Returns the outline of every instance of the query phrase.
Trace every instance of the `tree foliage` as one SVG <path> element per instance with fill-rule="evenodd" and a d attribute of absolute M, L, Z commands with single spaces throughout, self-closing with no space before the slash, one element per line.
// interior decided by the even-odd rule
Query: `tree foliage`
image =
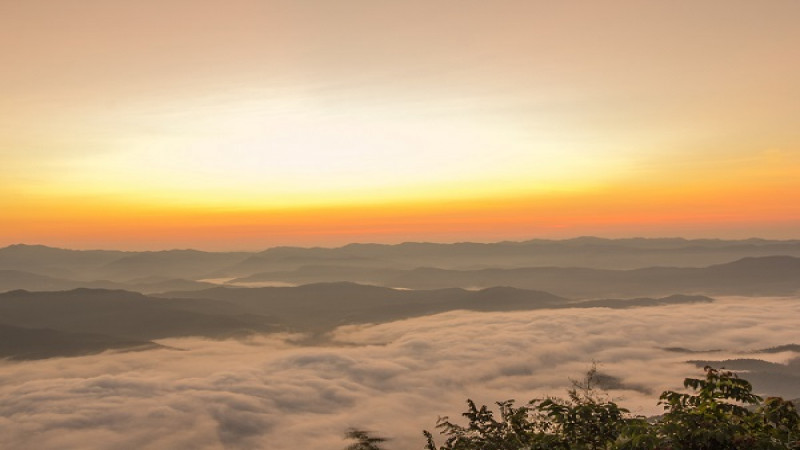
<path fill-rule="evenodd" d="M 686 378 L 683 386 L 693 389 L 694 393 L 663 392 L 660 398 L 660 404 L 664 405 L 666 413 L 648 432 L 656 435 L 663 448 L 688 449 L 775 449 L 800 448 L 800 431 L 797 412 L 792 403 L 776 397 L 769 398 L 767 402 L 762 402 L 762 398 L 752 393 L 752 384 L 733 373 L 705 367 L 705 379 Z"/>
<path fill-rule="evenodd" d="M 596 369 L 592 368 L 583 382 L 574 382 L 567 399 L 551 398 L 533 400 L 518 408 L 513 400 L 498 402 L 499 416 L 486 406 L 478 406 L 471 400 L 467 400 L 468 410 L 462 415 L 468 420 L 464 426 L 444 417 L 436 424 L 445 442 L 438 446 L 432 433 L 424 431 L 426 450 L 523 450 L 556 449 L 582 450 L 609 449 L 700 450 L 752 449 L 800 449 L 800 416 L 792 403 L 777 397 L 763 399 L 752 393 L 752 385 L 734 373 L 705 367 L 705 378 L 686 378 L 683 385 L 692 392 L 665 391 L 659 398 L 666 412 L 654 420 L 632 414 L 595 390 Z"/>

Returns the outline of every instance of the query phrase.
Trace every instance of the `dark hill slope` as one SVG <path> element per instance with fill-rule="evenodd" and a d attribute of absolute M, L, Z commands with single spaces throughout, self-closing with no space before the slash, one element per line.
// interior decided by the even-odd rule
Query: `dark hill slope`
<path fill-rule="evenodd" d="M 180 300 L 174 301 L 151 298 L 137 293 L 121 291 L 86 289 L 77 289 L 72 291 L 44 292 L 12 291 L 0 295 L 0 323 L 29 328 L 49 328 L 61 331 L 94 333 L 133 339 L 147 340 L 180 336 L 195 336 L 224 337 L 249 332 L 267 332 L 276 330 L 268 318 L 238 314 L 236 308 L 220 302 L 197 301 L 189 303 Z"/>
<path fill-rule="evenodd" d="M 161 348 L 164 347 L 149 341 L 133 340 L 98 334 L 64 332 L 51 329 L 32 329 L 0 324 L 0 358 L 6 358 L 20 360 L 51 358 L 49 357 L 77 356 L 102 352 L 108 350 L 143 350 Z"/>
<path fill-rule="evenodd" d="M 688 301 L 711 301 L 705 297 L 674 297 L 657 301 L 651 299 L 615 300 L 608 304 L 575 302 L 546 292 L 505 287 L 497 287 L 474 291 L 457 288 L 450 288 L 430 290 L 402 290 L 348 283 L 319 283 L 295 287 L 239 288 L 220 287 L 206 290 L 186 292 L 171 292 L 158 295 L 169 298 L 206 299 L 228 302 L 250 313 L 267 314 L 279 318 L 281 322 L 303 329 L 325 330 L 345 323 L 374 322 L 383 322 L 455 310 L 490 311 L 512 311 L 570 307 L 616 307 L 647 306 L 648 300 L 659 304 L 670 303 L 684 303 Z"/>

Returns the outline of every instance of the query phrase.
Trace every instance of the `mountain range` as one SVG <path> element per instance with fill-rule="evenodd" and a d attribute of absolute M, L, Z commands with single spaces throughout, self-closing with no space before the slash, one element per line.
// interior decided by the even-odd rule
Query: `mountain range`
<path fill-rule="evenodd" d="M 386 322 L 456 310 L 491 311 L 512 311 L 570 307 L 581 308 L 603 307 L 618 308 L 708 302 L 710 298 L 699 296 L 672 296 L 660 299 L 611 300 L 578 302 L 544 292 L 506 288 L 492 288 L 479 291 L 469 291 L 457 288 L 413 291 L 345 283 L 326 283 L 287 288 L 241 288 L 219 287 L 205 290 L 167 293 L 156 297 L 126 291 L 82 288 L 69 291 L 46 292 L 12 291 L 0 294 L 0 322 L 4 345 L 0 345 L 0 357 L 29 358 L 40 356 L 68 356 L 111 349 L 154 348 L 154 340 L 172 337 L 201 336 L 215 339 L 281 331 L 297 331 L 310 333 L 318 339 L 337 326 L 346 324 Z"/>
<path fill-rule="evenodd" d="M 747 257 L 733 262 L 705 267 L 653 267 L 625 270 L 600 269 L 573 267 L 532 267 L 504 269 L 500 268 L 461 270 L 426 267 L 407 270 L 346 268 L 335 266 L 308 266 L 293 271 L 261 273 L 228 281 L 232 284 L 253 285 L 272 282 L 303 283 L 322 281 L 349 280 L 408 289 L 432 289 L 456 286 L 464 288 L 483 288 L 493 286 L 508 286 L 526 289 L 538 289 L 564 296 L 586 298 L 610 296 L 639 296 L 666 295 L 677 292 L 711 295 L 762 295 L 773 296 L 792 295 L 800 291 L 800 258 L 789 256 L 767 256 L 763 257 Z"/>
<path fill-rule="evenodd" d="M 680 239 L 608 239 L 584 237 L 564 240 L 535 240 L 516 242 L 441 244 L 437 243 L 367 244 L 351 244 L 336 248 L 275 247 L 259 252 L 206 252 L 194 250 L 174 250 L 139 252 L 128 252 L 113 250 L 69 250 L 36 245 L 19 244 L 0 248 L 0 270 L 12 270 L 68 280 L 87 281 L 104 280 L 127 283 L 133 280 L 150 278 L 201 280 L 207 278 L 238 278 L 264 272 L 291 271 L 310 266 L 320 266 L 345 268 L 406 270 L 423 267 L 458 270 L 501 269 L 533 267 L 577 267 L 603 269 L 633 269 L 653 266 L 700 267 L 724 263 L 747 257 L 782 255 L 800 257 L 800 241 L 751 239 L 744 240 Z"/>
<path fill-rule="evenodd" d="M 430 243 L 378 244 L 352 244 L 337 248 L 276 247 L 262 252 L 204 252 L 193 250 L 175 250 L 154 252 L 88 251 L 68 250 L 41 246 L 15 245 L 0 249 L 0 292 L 17 289 L 36 290 L 68 290 L 77 288 L 120 289 L 145 293 L 200 290 L 222 283 L 237 286 L 294 285 L 343 281 L 411 289 L 433 289 L 455 287 L 474 289 L 503 286 L 546 291 L 573 298 L 661 296 L 677 292 L 716 295 L 792 295 L 800 289 L 800 241 L 774 241 L 755 239 L 737 241 L 666 239 L 604 239 L 587 237 L 560 241 L 536 240 L 521 242 L 434 244 Z"/>

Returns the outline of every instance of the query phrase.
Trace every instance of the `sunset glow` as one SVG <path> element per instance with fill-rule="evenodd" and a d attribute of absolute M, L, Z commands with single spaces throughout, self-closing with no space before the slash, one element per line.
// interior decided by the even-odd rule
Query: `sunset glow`
<path fill-rule="evenodd" d="M 489 9 L 480 2 L 369 2 L 243 1 L 231 6 L 209 1 L 86 2 L 13 2 L 0 7 L 0 50 L 5 62 L 0 78 L 0 205 L 3 211 L 0 246 L 21 242 L 81 248 L 157 249 L 161 248 L 250 249 L 287 244 L 335 246 L 350 242 L 493 240 L 580 236 L 797 237 L 800 218 L 800 7 L 796 1 L 755 2 L 571 3 L 504 1 Z"/>

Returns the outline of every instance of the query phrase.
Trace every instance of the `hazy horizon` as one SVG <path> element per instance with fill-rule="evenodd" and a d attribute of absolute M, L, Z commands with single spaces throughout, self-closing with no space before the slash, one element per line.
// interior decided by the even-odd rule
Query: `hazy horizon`
<path fill-rule="evenodd" d="M 327 244 L 329 245 L 293 244 L 291 242 L 264 247 L 245 247 L 239 248 L 213 247 L 152 247 L 148 245 L 141 247 L 88 247 L 68 246 L 63 246 L 38 242 L 10 242 L 0 243 L 0 248 L 19 246 L 39 246 L 69 250 L 88 251 L 96 250 L 103 251 L 148 252 L 193 250 L 207 252 L 258 252 L 275 248 L 290 247 L 312 249 L 316 248 L 329 249 L 336 249 L 353 245 L 379 245 L 392 246 L 406 244 L 437 244 L 441 245 L 464 244 L 482 244 L 523 243 L 531 241 L 546 241 L 559 242 L 586 239 L 597 239 L 611 241 L 634 240 L 640 239 L 647 240 L 724 241 L 740 242 L 745 241 L 764 241 L 791 242 L 800 240 L 800 234 L 794 233 L 781 237 L 768 237 L 756 235 L 743 235 L 739 237 L 732 237 L 709 235 L 688 236 L 674 235 L 660 235 L 656 236 L 638 235 L 603 236 L 599 235 L 579 235 L 550 238 L 546 237 L 533 237 L 514 239 L 492 240 L 436 240 L 358 241 Z"/>

